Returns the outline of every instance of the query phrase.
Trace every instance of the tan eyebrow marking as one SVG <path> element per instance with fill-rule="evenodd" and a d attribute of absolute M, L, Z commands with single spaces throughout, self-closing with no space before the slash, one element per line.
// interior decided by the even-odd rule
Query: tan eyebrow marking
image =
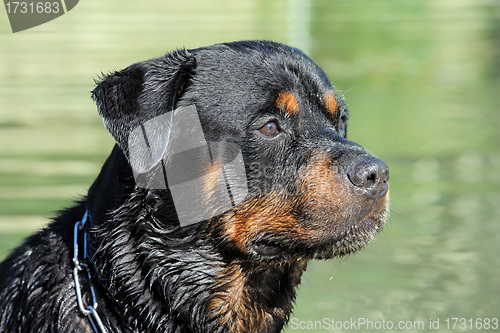
<path fill-rule="evenodd" d="M 297 114 L 299 109 L 299 105 L 296 97 L 292 92 L 282 91 L 278 96 L 276 100 L 276 107 L 281 110 L 286 112 L 291 115 L 295 115 Z"/>
<path fill-rule="evenodd" d="M 323 102 L 328 112 L 334 116 L 337 111 L 338 103 L 334 92 L 328 92 L 324 95 L 323 100 Z"/>

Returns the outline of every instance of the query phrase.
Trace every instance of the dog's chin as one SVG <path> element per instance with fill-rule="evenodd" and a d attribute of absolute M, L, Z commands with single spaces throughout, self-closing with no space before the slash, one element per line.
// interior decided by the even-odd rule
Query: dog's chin
<path fill-rule="evenodd" d="M 374 238 L 384 227 L 388 218 L 389 210 L 387 196 L 379 199 L 378 203 L 367 212 L 363 213 L 352 221 L 352 218 L 342 222 L 335 220 L 325 225 L 331 225 L 334 232 L 325 232 L 317 243 L 310 259 L 330 259 L 335 257 L 339 257 L 354 253 L 369 244 Z"/>
<path fill-rule="evenodd" d="M 365 217 L 361 222 L 346 229 L 339 234 L 327 235 L 323 235 L 316 240 L 309 243 L 304 243 L 298 242 L 288 243 L 287 241 L 271 240 L 262 239 L 253 243 L 250 247 L 250 251 L 253 257 L 258 260 L 271 261 L 287 261 L 291 259 L 324 260 L 340 257 L 353 253 L 361 249 L 367 245 L 373 240 L 377 233 L 383 229 L 386 219 L 386 213 L 378 219 L 370 217 Z"/>
<path fill-rule="evenodd" d="M 370 243 L 374 238 L 376 234 L 382 230 L 385 223 L 385 219 L 378 220 L 368 217 L 359 224 L 351 227 L 340 234 L 340 235 L 329 240 L 325 240 L 323 244 L 319 245 L 317 249 L 311 257 L 311 259 L 319 259 L 324 260 L 336 257 L 341 257 L 355 252 L 361 249 Z"/>

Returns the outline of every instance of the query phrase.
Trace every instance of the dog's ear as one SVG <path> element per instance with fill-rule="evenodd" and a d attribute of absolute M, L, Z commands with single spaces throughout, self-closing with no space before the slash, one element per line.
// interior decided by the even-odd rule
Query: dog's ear
<path fill-rule="evenodd" d="M 100 81 L 92 92 L 92 98 L 96 102 L 98 110 L 105 126 L 115 139 L 127 158 L 129 158 L 128 138 L 133 129 L 147 121 L 173 109 L 179 96 L 186 87 L 196 64 L 195 58 L 186 50 L 180 50 L 168 54 L 162 57 L 134 64 L 125 69 L 106 76 Z"/>

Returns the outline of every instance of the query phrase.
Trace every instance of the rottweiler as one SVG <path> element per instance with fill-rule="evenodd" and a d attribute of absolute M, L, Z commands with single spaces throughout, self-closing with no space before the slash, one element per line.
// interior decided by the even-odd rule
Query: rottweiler
<path fill-rule="evenodd" d="M 321 68 L 298 49 L 270 41 L 240 41 L 187 50 L 181 49 L 157 58 L 137 63 L 99 79 L 92 94 L 104 124 L 117 142 L 85 198 L 63 211 L 42 231 L 30 237 L 0 265 L 0 332 L 228 332 L 235 333 L 280 332 L 289 319 L 297 288 L 309 260 L 339 257 L 361 249 L 383 228 L 388 216 L 388 166 L 361 146 L 347 139 L 348 107 Z"/>

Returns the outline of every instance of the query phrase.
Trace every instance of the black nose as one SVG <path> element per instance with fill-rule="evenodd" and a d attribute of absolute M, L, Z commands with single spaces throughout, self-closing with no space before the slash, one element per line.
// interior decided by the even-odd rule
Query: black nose
<path fill-rule="evenodd" d="M 352 163 L 347 173 L 349 179 L 353 185 L 361 189 L 367 197 L 375 199 L 386 195 L 388 189 L 389 169 L 386 163 L 374 157 L 365 156 L 358 159 Z"/>

